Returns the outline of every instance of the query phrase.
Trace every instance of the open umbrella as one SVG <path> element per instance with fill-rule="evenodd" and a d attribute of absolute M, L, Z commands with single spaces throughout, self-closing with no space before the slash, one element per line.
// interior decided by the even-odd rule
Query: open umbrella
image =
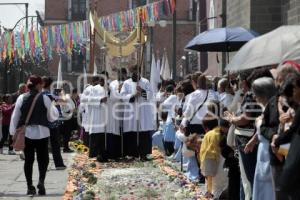
<path fill-rule="evenodd" d="M 225 69 L 228 71 L 237 71 L 255 68 L 257 67 L 274 65 L 279 64 L 287 60 L 291 60 L 300 61 L 300 25 L 295 25 L 293 26 L 282 26 L 272 31 L 254 39 L 250 41 L 241 48 L 232 59 Z"/>
<path fill-rule="evenodd" d="M 223 28 L 218 28 L 209 30 L 201 33 L 197 36 L 192 39 L 185 48 L 187 50 L 201 51 L 216 52 L 227 52 L 236 51 L 240 49 L 245 43 L 259 35 L 259 34 L 254 31 L 245 29 L 246 28 L 238 27 L 227 27 Z"/>

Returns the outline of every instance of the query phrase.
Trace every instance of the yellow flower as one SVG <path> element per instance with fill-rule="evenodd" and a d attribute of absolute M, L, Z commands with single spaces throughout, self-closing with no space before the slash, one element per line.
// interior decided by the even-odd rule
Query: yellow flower
<path fill-rule="evenodd" d="M 90 149 L 84 146 L 83 151 L 84 152 L 88 152 L 89 150 Z"/>

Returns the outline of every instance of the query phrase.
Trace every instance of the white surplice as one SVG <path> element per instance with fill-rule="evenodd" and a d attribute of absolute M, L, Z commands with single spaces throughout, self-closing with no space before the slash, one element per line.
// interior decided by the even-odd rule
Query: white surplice
<path fill-rule="evenodd" d="M 92 87 L 94 86 L 90 85 L 86 87 L 83 92 L 80 96 L 80 101 L 79 110 L 79 114 L 80 112 L 82 116 L 82 120 L 81 125 L 85 130 L 87 133 L 89 129 L 88 126 L 88 121 L 89 117 L 88 106 L 88 99 L 90 95 Z"/>
<path fill-rule="evenodd" d="M 153 96 L 153 92 L 150 83 L 146 78 L 142 78 L 137 82 L 133 82 L 131 78 L 126 80 L 123 85 L 121 91 L 122 98 L 124 105 L 124 110 L 123 127 L 124 132 L 135 132 L 150 131 L 154 130 L 156 121 L 155 122 L 155 117 L 156 105 L 152 100 Z M 133 103 L 129 102 L 130 98 L 136 93 L 136 87 L 137 85 L 147 92 L 147 98 L 141 97 L 137 97 Z"/>
<path fill-rule="evenodd" d="M 106 129 L 107 133 L 111 133 L 116 135 L 120 135 L 120 123 L 122 119 L 123 116 L 121 112 L 120 112 L 122 109 L 121 100 L 121 96 L 119 90 L 120 81 L 116 80 L 113 80 L 109 85 L 110 95 L 107 102 L 108 109 L 108 113 L 107 118 L 108 116 L 108 121 Z"/>
<path fill-rule="evenodd" d="M 100 84 L 93 86 L 92 87 L 90 93 L 88 97 L 88 115 L 89 113 L 88 122 L 88 130 L 89 134 L 100 133 L 105 133 L 105 127 L 107 123 L 107 115 L 108 111 L 106 103 L 101 103 L 101 98 L 102 100 L 105 96 L 106 98 L 106 93 L 104 87 L 100 86 Z"/>

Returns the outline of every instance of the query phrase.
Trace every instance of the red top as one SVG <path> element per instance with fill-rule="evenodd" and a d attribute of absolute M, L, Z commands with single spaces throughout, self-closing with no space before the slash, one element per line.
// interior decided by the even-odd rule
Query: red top
<path fill-rule="evenodd" d="M 14 110 L 15 105 L 13 104 L 7 104 L 5 103 L 0 106 L 0 110 L 2 113 L 2 125 L 10 125 L 10 122 L 13 110 Z"/>

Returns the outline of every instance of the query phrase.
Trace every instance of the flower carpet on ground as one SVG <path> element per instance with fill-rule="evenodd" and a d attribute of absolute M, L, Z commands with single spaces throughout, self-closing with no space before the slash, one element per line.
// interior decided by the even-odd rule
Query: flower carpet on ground
<path fill-rule="evenodd" d="M 89 159 L 86 149 L 81 146 L 77 144 L 78 145 L 72 145 L 78 152 L 74 159 L 74 161 L 69 172 L 69 179 L 63 199 L 67 200 L 72 199 L 78 200 L 103 199 L 115 200 L 119 199 L 124 200 L 147 199 L 201 199 L 201 187 L 198 185 L 187 181 L 184 175 L 171 167 L 164 161 L 164 157 L 162 153 L 155 149 L 153 149 L 152 160 L 147 162 L 143 162 L 133 159 L 130 160 L 124 159 L 117 162 L 113 161 L 105 163 L 100 163 L 93 159 Z M 74 146 L 80 146 L 80 150 Z"/>

